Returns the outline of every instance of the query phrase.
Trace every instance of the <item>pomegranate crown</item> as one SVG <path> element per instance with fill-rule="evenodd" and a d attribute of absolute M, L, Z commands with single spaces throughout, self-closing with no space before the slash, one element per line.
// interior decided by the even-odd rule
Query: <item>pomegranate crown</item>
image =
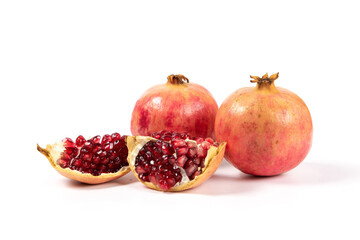
<path fill-rule="evenodd" d="M 180 84 L 189 83 L 188 77 L 187 79 L 184 75 L 178 74 L 176 75 L 172 74 L 167 77 L 168 81 L 168 83 L 175 84 Z"/>
<path fill-rule="evenodd" d="M 261 77 L 255 76 L 250 75 L 250 77 L 253 79 L 249 81 L 252 83 L 260 83 L 258 84 L 265 83 L 271 83 L 275 81 L 279 76 L 279 73 L 276 73 L 272 75 L 269 78 L 268 73 L 267 73 Z"/>

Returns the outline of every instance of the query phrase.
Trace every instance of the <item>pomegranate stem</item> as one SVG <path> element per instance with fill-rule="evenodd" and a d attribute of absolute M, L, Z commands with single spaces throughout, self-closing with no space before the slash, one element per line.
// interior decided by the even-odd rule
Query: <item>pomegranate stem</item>
<path fill-rule="evenodd" d="M 176 75 L 172 74 L 167 77 L 168 81 L 168 83 L 173 84 L 180 84 L 189 83 L 188 77 L 187 79 L 184 75 L 178 74 Z"/>

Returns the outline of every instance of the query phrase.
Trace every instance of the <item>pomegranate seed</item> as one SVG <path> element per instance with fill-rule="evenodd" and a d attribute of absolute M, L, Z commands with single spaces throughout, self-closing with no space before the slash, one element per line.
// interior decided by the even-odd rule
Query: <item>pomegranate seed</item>
<path fill-rule="evenodd" d="M 87 153 L 83 155 L 82 158 L 84 161 L 90 161 L 92 157 L 93 156 L 89 153 Z"/>
<path fill-rule="evenodd" d="M 119 133 L 113 133 L 111 136 L 111 137 L 113 141 L 120 140 L 121 136 Z"/>
<path fill-rule="evenodd" d="M 214 140 L 211 138 L 207 138 L 204 140 L 210 143 L 210 144 L 214 144 Z"/>
<path fill-rule="evenodd" d="M 91 141 L 87 140 L 84 144 L 83 149 L 89 149 L 93 148 L 93 145 Z"/>
<path fill-rule="evenodd" d="M 110 135 L 106 134 L 105 134 L 102 139 L 101 144 L 103 145 L 109 142 L 111 142 L 112 139 Z"/>
<path fill-rule="evenodd" d="M 185 140 L 181 139 L 177 139 L 179 140 L 175 140 L 171 141 L 171 145 L 172 144 L 174 148 L 177 148 L 181 147 L 186 146 L 186 144 Z"/>
<path fill-rule="evenodd" d="M 95 144 L 101 143 L 100 142 L 101 138 L 100 135 L 98 135 L 90 139 L 91 142 Z"/>
<path fill-rule="evenodd" d="M 201 170 L 198 170 L 194 172 L 194 173 L 190 178 L 192 181 L 197 175 L 198 177 L 201 173 Z"/>
<path fill-rule="evenodd" d="M 199 167 L 190 161 L 188 161 L 186 165 L 188 165 L 185 169 L 186 174 L 189 176 L 193 175 L 193 174 L 197 169 Z"/>
<path fill-rule="evenodd" d="M 201 145 L 204 149 L 209 150 L 209 149 L 211 145 L 209 142 L 205 141 L 204 140 L 201 144 Z"/>
<path fill-rule="evenodd" d="M 183 156 L 178 157 L 176 161 L 176 164 L 180 167 L 184 167 L 185 164 L 188 159 L 185 155 L 181 155 Z"/>
<path fill-rule="evenodd" d="M 188 149 L 186 145 L 185 147 L 181 147 L 176 149 L 176 153 L 178 157 L 179 156 L 186 155 L 188 151 Z"/>
<path fill-rule="evenodd" d="M 188 141 L 187 144 L 188 148 L 196 148 L 197 147 L 197 143 L 192 141 Z"/>
<path fill-rule="evenodd" d="M 201 157 L 205 157 L 207 153 L 205 149 L 200 145 L 199 147 L 198 145 L 197 152 L 198 157 L 203 158 Z"/>
<path fill-rule="evenodd" d="M 57 163 L 60 167 L 65 168 L 67 167 L 68 163 L 68 161 L 60 159 L 56 161 L 58 162 Z"/>
<path fill-rule="evenodd" d="M 76 146 L 78 147 L 82 147 L 86 141 L 86 139 L 81 135 L 79 135 L 76 139 Z"/>
<path fill-rule="evenodd" d="M 99 164 L 100 162 L 100 157 L 98 156 L 94 156 L 92 162 L 95 164 Z"/>
<path fill-rule="evenodd" d="M 146 173 L 147 172 L 143 167 L 139 166 L 136 167 L 136 172 L 139 174 Z"/>
<path fill-rule="evenodd" d="M 165 142 L 164 142 L 161 147 L 162 151 L 163 154 L 168 155 L 172 155 L 174 152 L 173 148 L 170 147 L 170 144 L 169 144 Z"/>
<path fill-rule="evenodd" d="M 70 147 L 71 148 L 76 147 L 76 146 L 72 139 L 70 138 L 66 138 L 63 140 L 64 146 L 65 147 Z"/>
<path fill-rule="evenodd" d="M 203 138 L 197 138 L 194 140 L 198 143 L 196 144 L 200 144 L 205 140 Z"/>
<path fill-rule="evenodd" d="M 196 147 L 194 148 L 190 148 L 187 153 L 187 156 L 190 158 L 196 157 L 195 156 L 197 153 Z"/>

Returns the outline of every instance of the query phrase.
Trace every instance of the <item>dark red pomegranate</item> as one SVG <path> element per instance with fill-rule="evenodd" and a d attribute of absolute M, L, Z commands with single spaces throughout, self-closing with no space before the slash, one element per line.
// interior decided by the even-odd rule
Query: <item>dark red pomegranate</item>
<path fill-rule="evenodd" d="M 126 136 L 122 136 L 118 133 L 114 133 L 111 135 L 106 134 L 102 138 L 98 135 L 87 140 L 81 135 L 76 138 L 75 143 L 71 138 L 66 138 L 63 140 L 52 145 L 47 145 L 45 150 L 38 145 L 37 149 L 47 157 L 53 167 L 61 174 L 71 179 L 86 183 L 93 184 L 101 183 L 115 179 L 130 171 L 127 160 L 128 152 L 126 144 Z"/>
<path fill-rule="evenodd" d="M 160 131 L 162 132 L 153 133 L 151 137 L 128 137 L 128 146 L 130 151 L 129 158 L 130 166 L 139 180 L 149 187 L 157 190 L 168 191 L 181 191 L 200 184 L 213 174 L 221 162 L 223 158 L 225 143 L 219 144 L 210 138 L 200 138 L 192 139 L 188 133 L 179 133 L 171 131 Z"/>
<path fill-rule="evenodd" d="M 224 101 L 219 110 L 216 119 L 215 129 L 217 140 L 227 142 L 225 158 L 233 164 L 237 168 L 245 173 L 262 176 L 270 176 L 280 174 L 290 170 L 294 168 L 303 161 L 310 149 L 312 142 L 313 125 L 310 113 L 306 105 L 302 99 L 295 94 L 283 88 L 275 87 L 274 81 L 278 78 L 278 74 L 274 74 L 270 76 L 266 74 L 262 77 L 258 77 L 252 76 L 251 82 L 257 83 L 256 87 L 252 88 L 240 88 L 233 93 Z"/>
<path fill-rule="evenodd" d="M 147 90 L 136 103 L 132 114 L 131 125 L 131 131 L 133 135 L 148 136 L 153 133 L 165 129 L 173 130 L 179 132 L 188 132 L 191 136 L 208 137 L 214 137 L 214 123 L 218 107 L 217 103 L 208 90 L 198 84 L 190 83 L 188 79 L 182 75 L 170 75 L 166 84 L 157 85 Z"/>

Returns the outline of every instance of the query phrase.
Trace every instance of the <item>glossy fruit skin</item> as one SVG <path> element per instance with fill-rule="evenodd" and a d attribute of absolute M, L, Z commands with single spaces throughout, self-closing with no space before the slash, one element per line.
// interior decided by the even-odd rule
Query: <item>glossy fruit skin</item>
<path fill-rule="evenodd" d="M 243 88 L 239 89 L 230 95 L 222 104 L 217 115 L 215 125 L 215 132 L 217 140 L 227 142 L 225 158 L 237 168 L 243 172 L 248 174 L 260 176 L 271 176 L 280 174 L 288 171 L 294 168 L 300 164 L 308 153 L 312 145 L 313 127 L 310 113 L 306 105 L 302 99 L 295 94 L 283 88 L 276 88 L 273 83 L 260 86 L 259 82 L 256 88 Z"/>
<path fill-rule="evenodd" d="M 218 106 L 215 100 L 209 91 L 200 85 L 192 83 L 185 83 L 175 84 L 168 82 L 169 83 L 154 86 L 145 92 L 136 103 L 132 114 L 131 125 L 131 131 L 133 135 L 149 136 L 153 133 L 164 129 L 179 132 L 188 132 L 191 136 L 208 137 L 214 137 L 214 124 Z"/>

